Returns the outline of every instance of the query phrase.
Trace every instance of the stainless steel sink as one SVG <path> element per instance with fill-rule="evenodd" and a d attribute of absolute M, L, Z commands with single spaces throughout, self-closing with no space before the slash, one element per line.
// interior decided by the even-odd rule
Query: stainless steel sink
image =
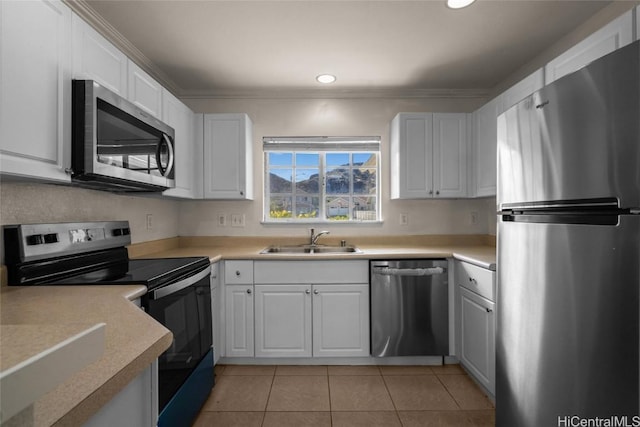
<path fill-rule="evenodd" d="M 359 253 L 363 252 L 360 249 L 354 246 L 340 246 L 318 245 L 296 245 L 294 246 L 270 246 L 261 251 L 260 254 L 335 254 Z"/>

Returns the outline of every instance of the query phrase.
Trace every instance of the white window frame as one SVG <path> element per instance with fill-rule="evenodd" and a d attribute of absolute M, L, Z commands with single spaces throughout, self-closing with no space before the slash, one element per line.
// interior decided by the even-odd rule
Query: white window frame
<path fill-rule="evenodd" d="M 298 224 L 320 223 L 327 224 L 369 224 L 381 222 L 380 177 L 380 137 L 263 137 L 264 169 L 263 196 L 263 222 L 270 224 L 281 224 L 285 223 Z M 293 153 L 292 167 L 294 172 L 292 179 L 292 190 L 291 195 L 295 203 L 295 157 L 296 153 L 319 153 L 318 171 L 320 180 L 318 217 L 310 218 L 300 218 L 293 216 L 289 218 L 270 218 L 270 200 L 271 202 L 269 155 L 273 152 Z M 333 196 L 326 193 L 326 170 L 325 157 L 326 153 L 349 153 L 350 159 L 350 177 L 349 192 L 335 197 L 349 197 L 349 218 L 345 220 L 328 219 L 326 213 L 326 199 Z M 375 173 L 376 177 L 376 189 L 375 194 L 363 195 L 353 193 L 353 168 L 352 155 L 361 152 L 374 153 L 376 157 Z M 374 198 L 376 208 L 375 219 L 353 219 L 353 200 L 360 196 Z"/>

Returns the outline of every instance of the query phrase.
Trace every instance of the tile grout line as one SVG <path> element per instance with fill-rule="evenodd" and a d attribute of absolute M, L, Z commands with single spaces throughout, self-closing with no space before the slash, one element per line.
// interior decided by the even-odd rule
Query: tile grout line
<path fill-rule="evenodd" d="M 274 369 L 274 372 L 272 378 L 271 384 L 263 412 L 262 419 L 260 425 L 262 427 L 263 427 L 265 422 L 267 409 L 273 386 L 275 380 L 275 376 L 277 369 L 277 365 Z"/>
<path fill-rule="evenodd" d="M 330 426 L 333 427 L 333 416 L 331 398 L 330 376 L 329 373 L 329 366 L 327 366 L 327 384 L 328 390 L 329 406 Z"/>
<path fill-rule="evenodd" d="M 386 382 L 385 377 L 382 372 L 379 366 L 378 368 L 379 372 L 386 390 L 388 394 L 394 408 L 394 411 L 399 422 L 402 427 L 403 424 L 399 414 L 399 411 L 394 400 Z"/>

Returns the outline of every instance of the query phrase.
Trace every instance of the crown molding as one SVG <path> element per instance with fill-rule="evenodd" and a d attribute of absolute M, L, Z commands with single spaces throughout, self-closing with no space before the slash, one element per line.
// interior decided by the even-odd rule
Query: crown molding
<path fill-rule="evenodd" d="M 179 94 L 180 88 L 176 85 L 174 81 L 161 70 L 114 27 L 99 14 L 84 0 L 62 0 L 65 4 L 97 31 L 106 38 L 118 48 L 134 62 L 166 88 L 175 95 Z"/>
<path fill-rule="evenodd" d="M 247 89 L 212 91 L 182 91 L 180 98 L 185 99 L 488 99 L 490 91 L 482 89 L 386 89 L 382 88 L 322 89 Z"/>

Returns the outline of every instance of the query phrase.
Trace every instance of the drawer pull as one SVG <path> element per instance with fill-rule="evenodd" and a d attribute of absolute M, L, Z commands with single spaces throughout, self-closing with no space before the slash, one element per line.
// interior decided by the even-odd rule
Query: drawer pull
<path fill-rule="evenodd" d="M 312 292 L 308 289 L 306 289 L 305 292 L 306 294 L 310 294 Z"/>
<path fill-rule="evenodd" d="M 493 310 L 489 308 L 485 308 L 487 313 L 491 313 Z"/>
<path fill-rule="evenodd" d="M 477 285 L 477 280 L 473 278 L 469 277 L 469 282 L 470 282 L 475 285 Z"/>
<path fill-rule="evenodd" d="M 235 273 L 237 277 L 238 275 L 238 278 L 241 274 L 241 273 L 238 269 Z"/>
<path fill-rule="evenodd" d="M 246 293 L 247 291 L 247 294 L 251 294 L 252 292 L 252 290 L 251 289 L 247 289 Z"/>

